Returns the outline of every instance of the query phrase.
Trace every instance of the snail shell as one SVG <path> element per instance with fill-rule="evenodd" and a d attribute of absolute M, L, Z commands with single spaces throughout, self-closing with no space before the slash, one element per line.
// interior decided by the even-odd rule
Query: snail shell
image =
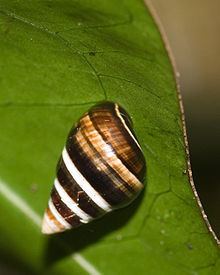
<path fill-rule="evenodd" d="M 133 201 L 143 188 L 143 181 L 145 174 L 146 166 L 144 157 L 141 148 L 133 131 L 131 118 L 123 108 L 117 104 L 112 102 L 105 102 L 94 106 L 86 113 L 81 118 L 76 126 L 72 128 L 68 136 L 66 144 L 57 166 L 57 174 L 46 211 L 45 211 L 42 228 L 43 234 L 51 234 L 64 231 L 68 229 L 80 226 L 100 217 L 106 213 L 125 206 Z"/>

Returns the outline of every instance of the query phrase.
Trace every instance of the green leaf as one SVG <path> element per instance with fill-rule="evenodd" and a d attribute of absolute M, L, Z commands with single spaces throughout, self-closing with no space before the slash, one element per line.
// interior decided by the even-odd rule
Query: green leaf
<path fill-rule="evenodd" d="M 172 67 L 157 27 L 144 2 L 136 0 L 112 1 L 94 0 L 70 1 L 49 1 L 0 0 L 0 7 L 0 153 L 0 212 L 0 243 L 2 259 L 26 269 L 29 273 L 54 274 L 216 274 L 220 267 L 218 248 L 207 228 L 202 218 L 188 179 L 185 148 L 177 90 Z M 130 206 L 110 214 L 99 220 L 78 229 L 59 235 L 48 237 L 42 235 L 40 229 L 41 218 L 47 203 L 55 174 L 55 167 L 70 128 L 85 111 L 96 102 L 105 99 L 119 102 L 132 116 L 136 132 L 146 156 L 148 169 L 145 193 Z"/>

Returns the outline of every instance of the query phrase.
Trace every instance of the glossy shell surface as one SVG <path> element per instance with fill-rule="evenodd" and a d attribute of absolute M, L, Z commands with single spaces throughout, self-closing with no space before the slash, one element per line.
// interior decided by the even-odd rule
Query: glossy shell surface
<path fill-rule="evenodd" d="M 76 126 L 71 129 L 61 156 L 57 166 L 57 172 L 48 205 L 44 215 L 42 228 L 42 232 L 46 234 L 51 234 L 64 231 L 68 229 L 74 228 L 98 218 L 111 211 L 125 206 L 132 202 L 137 196 L 143 188 L 143 182 L 146 170 L 146 165 L 144 156 L 133 129 L 131 119 L 127 112 L 117 103 L 109 102 L 103 102 L 93 107 L 81 117 Z"/>

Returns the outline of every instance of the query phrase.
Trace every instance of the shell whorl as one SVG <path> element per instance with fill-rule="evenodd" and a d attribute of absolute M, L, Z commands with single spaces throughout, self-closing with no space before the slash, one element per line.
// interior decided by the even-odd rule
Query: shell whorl
<path fill-rule="evenodd" d="M 46 234 L 51 234 L 64 231 L 71 228 L 74 228 L 98 218 L 113 210 L 127 205 L 133 201 L 143 188 L 143 181 L 146 169 L 146 165 L 143 153 L 133 130 L 131 118 L 123 108 L 117 104 L 112 102 L 105 102 L 96 105 L 83 115 L 75 127 L 72 128 L 69 134 L 60 159 L 57 166 L 57 176 L 55 180 L 48 206 L 45 212 L 42 227 L 42 232 Z"/>

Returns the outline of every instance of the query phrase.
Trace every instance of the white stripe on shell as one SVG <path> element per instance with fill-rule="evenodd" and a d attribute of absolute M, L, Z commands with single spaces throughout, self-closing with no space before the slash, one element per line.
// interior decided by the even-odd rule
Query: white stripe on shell
<path fill-rule="evenodd" d="M 71 226 L 59 213 L 53 203 L 51 199 L 50 198 L 48 205 L 51 212 L 57 221 L 65 227 L 65 229 L 70 229 L 71 227 Z"/>
<path fill-rule="evenodd" d="M 138 142 L 130 130 L 125 121 L 121 115 L 120 113 L 118 104 L 115 103 L 115 110 L 117 115 L 123 124 L 129 134 L 140 149 L 142 152 L 142 150 Z"/>
<path fill-rule="evenodd" d="M 74 213 L 79 217 L 81 222 L 83 223 L 87 223 L 92 220 L 93 220 L 93 218 L 81 209 L 78 205 L 78 204 L 73 201 L 73 200 L 67 193 L 60 183 L 57 178 L 56 178 L 54 182 L 54 186 L 60 197 L 63 203 Z"/>
<path fill-rule="evenodd" d="M 66 149 L 65 147 L 62 153 L 63 160 L 66 167 L 70 173 L 73 178 L 77 183 L 92 200 L 101 208 L 107 212 L 111 211 L 113 209 L 112 208 L 100 195 L 90 184 L 84 177 L 76 167 L 72 161 Z"/>
<path fill-rule="evenodd" d="M 42 227 L 42 232 L 45 234 L 49 234 L 59 232 L 63 231 L 60 229 L 62 228 L 60 228 L 53 222 L 54 221 L 50 219 L 47 213 L 45 213 L 44 216 Z"/>

